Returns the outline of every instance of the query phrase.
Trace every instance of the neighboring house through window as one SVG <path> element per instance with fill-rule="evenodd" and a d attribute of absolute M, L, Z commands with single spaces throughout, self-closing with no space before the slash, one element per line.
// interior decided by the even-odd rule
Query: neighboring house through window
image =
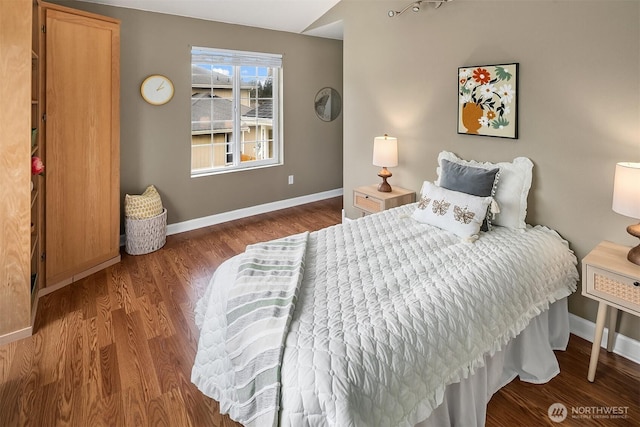
<path fill-rule="evenodd" d="M 282 55 L 192 47 L 191 147 L 191 175 L 193 176 L 282 164 L 282 141 L 280 121 L 281 104 L 280 100 Z"/>

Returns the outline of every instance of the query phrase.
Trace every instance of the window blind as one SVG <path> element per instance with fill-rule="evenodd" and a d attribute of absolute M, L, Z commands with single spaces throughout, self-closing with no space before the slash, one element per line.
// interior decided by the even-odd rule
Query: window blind
<path fill-rule="evenodd" d="M 215 65 L 218 64 L 223 64 L 237 66 L 255 66 L 274 67 L 278 68 L 282 67 L 282 54 L 262 53 L 230 50 L 206 48 L 202 47 L 192 47 L 192 62 Z"/>

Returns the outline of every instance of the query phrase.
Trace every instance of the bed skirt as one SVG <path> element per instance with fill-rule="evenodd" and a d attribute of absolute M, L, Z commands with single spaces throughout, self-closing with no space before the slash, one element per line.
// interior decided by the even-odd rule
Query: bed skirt
<path fill-rule="evenodd" d="M 510 341 L 504 349 L 496 353 L 491 357 L 485 356 L 485 366 L 477 369 L 473 375 L 458 383 L 449 385 L 446 389 L 443 403 L 433 411 L 428 419 L 416 425 L 416 427 L 467 427 L 476 426 L 480 427 L 485 425 L 487 404 L 494 393 L 517 377 L 523 381 L 539 384 L 548 382 L 560 372 L 558 363 L 553 350 L 565 350 L 569 340 L 568 299 L 564 298 L 551 305 L 549 309 L 536 317 L 529 324 L 519 335 Z"/>

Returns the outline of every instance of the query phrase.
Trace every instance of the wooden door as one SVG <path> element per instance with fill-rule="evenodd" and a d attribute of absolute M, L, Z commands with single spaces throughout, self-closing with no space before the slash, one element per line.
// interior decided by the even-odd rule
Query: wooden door
<path fill-rule="evenodd" d="M 54 286 L 69 283 L 111 263 L 119 261 L 119 238 L 120 226 L 119 197 L 119 26 L 118 21 L 47 4 L 46 13 L 46 170 L 46 286 Z"/>

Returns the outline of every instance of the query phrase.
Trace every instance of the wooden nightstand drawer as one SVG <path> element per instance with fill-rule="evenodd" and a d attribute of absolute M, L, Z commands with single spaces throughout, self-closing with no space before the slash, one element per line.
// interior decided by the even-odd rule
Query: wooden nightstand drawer
<path fill-rule="evenodd" d="M 384 201 L 379 199 L 374 198 L 368 195 L 355 191 L 354 194 L 354 206 L 365 211 L 372 213 L 381 212 L 384 208 Z"/>
<path fill-rule="evenodd" d="M 415 192 L 400 187 L 394 186 L 391 192 L 381 192 L 377 190 L 377 185 L 364 186 L 354 189 L 353 194 L 353 205 L 365 214 L 372 214 L 403 205 L 409 203 L 415 202 Z"/>
<path fill-rule="evenodd" d="M 594 295 L 620 306 L 625 307 L 640 314 L 640 279 L 624 276 L 610 271 L 587 265 L 586 270 L 587 275 L 586 280 L 586 293 L 590 295 Z"/>

